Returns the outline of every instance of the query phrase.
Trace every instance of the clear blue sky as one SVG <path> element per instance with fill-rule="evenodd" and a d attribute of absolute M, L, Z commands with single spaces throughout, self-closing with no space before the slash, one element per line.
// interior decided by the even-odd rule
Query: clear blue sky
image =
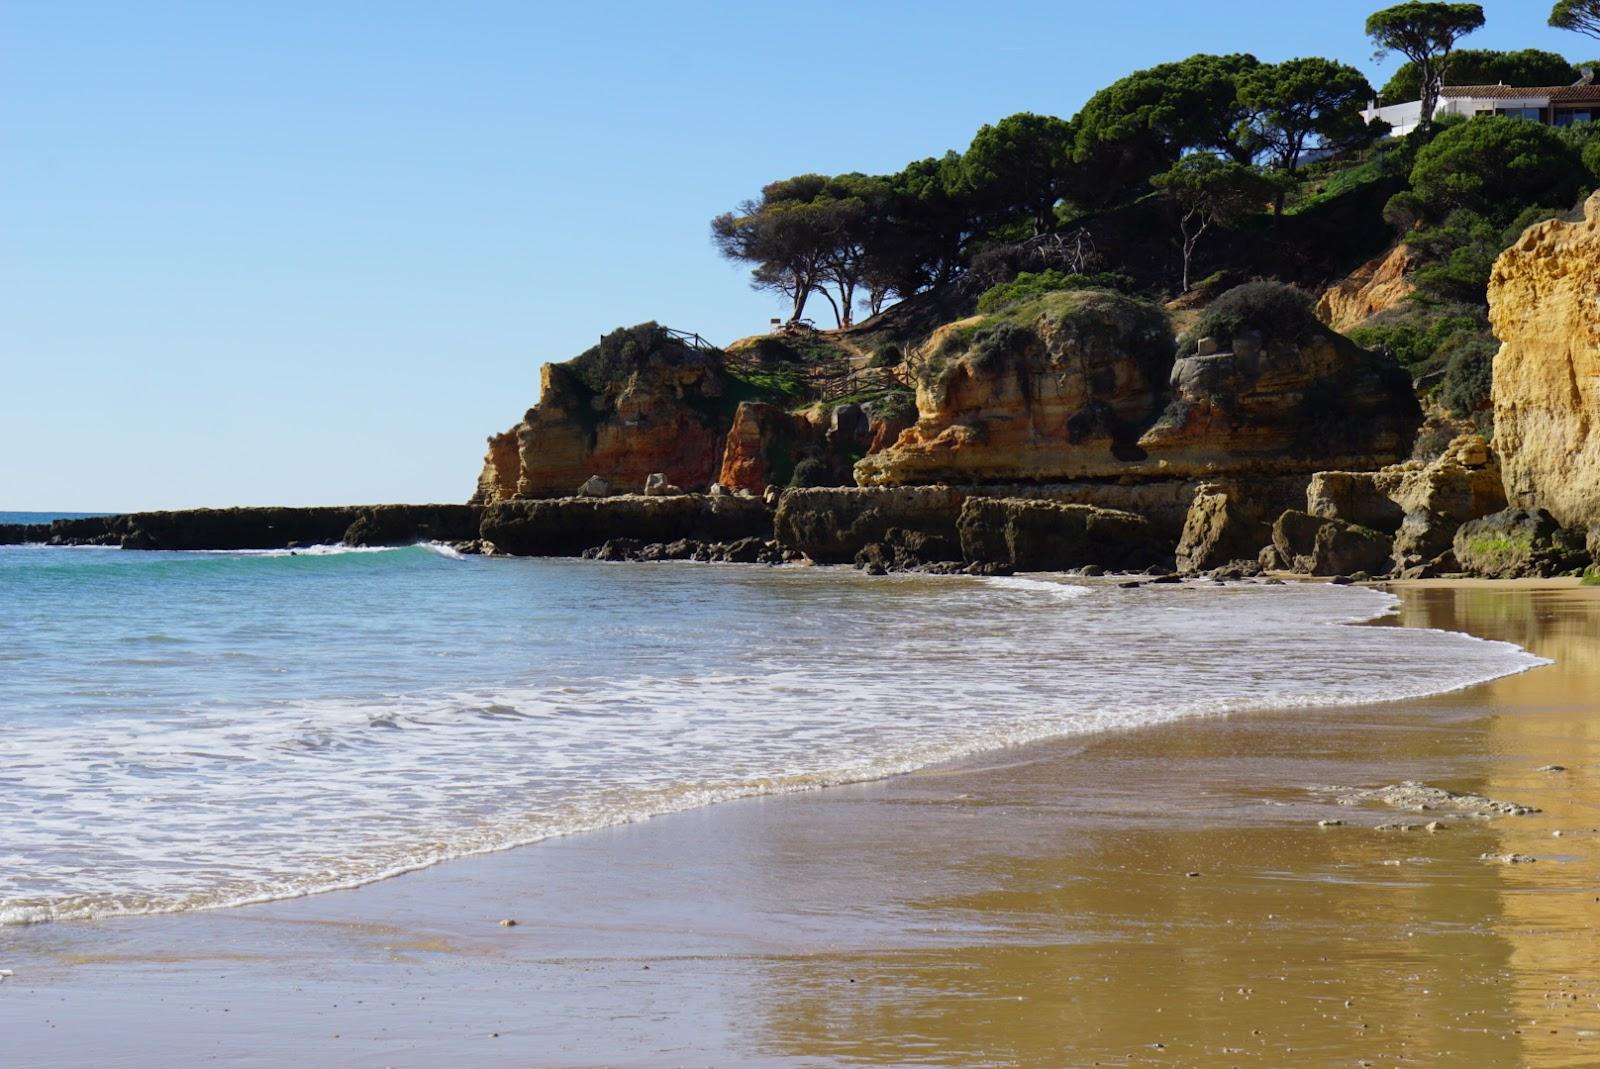
<path fill-rule="evenodd" d="M 1250 51 L 1269 61 L 1316 53 L 1360 65 L 1379 83 L 1394 64 L 1374 65 L 1360 25 L 1378 2 L 939 2 L 685 3 L 383 2 L 95 3 L 72 0 L 0 0 L 0 509 L 107 510 L 237 504 L 461 500 L 471 491 L 487 433 L 509 427 L 536 398 L 538 364 L 571 357 L 609 328 L 653 318 L 725 341 L 757 331 L 780 309 L 710 248 L 706 222 L 776 178 L 807 171 L 883 171 L 966 144 L 978 126 L 1022 109 L 1070 116 L 1093 91 L 1134 69 L 1201 51 Z M 1475 47 L 1546 47 L 1581 60 L 1600 45 L 1545 28 L 1546 0 L 1486 0 L 1489 26 L 1469 41 Z"/>

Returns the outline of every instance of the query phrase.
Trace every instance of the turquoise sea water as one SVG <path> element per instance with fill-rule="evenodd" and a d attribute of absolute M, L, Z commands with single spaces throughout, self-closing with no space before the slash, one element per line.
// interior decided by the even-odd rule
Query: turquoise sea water
<path fill-rule="evenodd" d="M 439 547 L 240 553 L 147 553 L 0 546 L 0 923 L 209 907 L 351 886 L 442 860 L 726 799 L 876 777 L 1024 740 L 1228 711 L 1373 701 L 1450 689 L 1539 663 L 1517 648 L 1441 632 L 1341 626 L 1386 611 L 1393 599 L 1371 590 L 1317 586 L 1190 585 L 1121 590 L 1111 583 L 1053 578 L 868 577 L 843 569 L 464 558 Z"/>
<path fill-rule="evenodd" d="M 39 512 L 0 511 L 0 524 L 32 524 L 47 523 L 54 519 L 65 518 L 81 518 L 105 514 L 101 513 Z"/>

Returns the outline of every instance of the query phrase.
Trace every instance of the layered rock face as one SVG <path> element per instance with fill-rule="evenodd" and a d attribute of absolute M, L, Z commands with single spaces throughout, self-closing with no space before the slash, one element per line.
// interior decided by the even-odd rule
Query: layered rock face
<path fill-rule="evenodd" d="M 1501 455 L 1507 496 L 1515 507 L 1547 509 L 1563 526 L 1600 526 L 1600 296 L 1600 195 L 1588 199 L 1582 223 L 1546 222 L 1531 227 L 1496 262 L 1488 288 L 1491 324 L 1503 344 L 1494 360 L 1493 377 L 1496 446 Z"/>
<path fill-rule="evenodd" d="M 917 396 L 920 419 L 895 445 L 855 466 L 861 485 L 900 485 L 935 482 L 1012 483 L 1104 478 L 1208 478 L 1383 466 L 1406 457 L 1422 416 L 1408 377 L 1391 358 L 1361 349 L 1317 322 L 1303 299 L 1273 288 L 1265 297 L 1248 285 L 1219 298 L 1218 336 L 1201 338 L 1191 354 L 1175 359 L 1170 329 L 1160 309 L 1120 295 L 1088 290 L 1052 294 L 994 317 L 958 324 L 925 346 Z"/>
<path fill-rule="evenodd" d="M 856 481 L 864 486 L 952 482 L 1019 482 L 1101 477 L 1135 470 L 1142 456 L 1137 447 L 1138 436 L 1158 415 L 1174 347 L 1170 327 L 1158 309 L 1123 296 L 1097 291 L 1075 291 L 1050 295 L 996 321 L 969 320 L 934 335 L 918 358 L 917 423 L 887 449 L 856 464 Z"/>
<path fill-rule="evenodd" d="M 1344 467 L 1367 468 L 1395 462 L 1408 454 L 1422 416 L 1408 376 L 1389 358 L 1367 352 L 1337 334 L 1309 332 L 1291 340 L 1248 329 L 1232 337 L 1231 351 L 1201 352 L 1175 361 L 1171 376 L 1172 399 L 1160 420 L 1139 439 L 1139 448 L 1148 454 L 1147 468 L 1192 476 L 1265 474 Z"/>
<path fill-rule="evenodd" d="M 1250 497 L 1224 485 L 1204 484 L 1197 488 L 1174 554 L 1176 567 L 1180 572 L 1195 573 L 1235 561 L 1256 559 L 1260 550 L 1271 538 L 1271 528 L 1264 515 L 1265 511 L 1255 506 Z"/>
<path fill-rule="evenodd" d="M 518 444 L 518 425 L 505 432 L 491 436 L 488 440 L 488 449 L 475 492 L 468 504 L 487 505 L 516 497 L 521 475 L 521 460 Z"/>
<path fill-rule="evenodd" d="M 911 415 L 872 401 L 865 404 L 813 405 L 800 412 L 789 412 L 775 405 L 757 402 L 741 402 L 738 407 L 726 439 L 718 481 L 727 488 L 760 494 L 770 486 L 788 486 L 798 463 L 812 458 L 821 465 L 823 478 L 830 484 L 849 484 L 855 459 L 882 450 L 914 422 Z"/>
<path fill-rule="evenodd" d="M 603 344 L 568 363 L 547 363 L 542 369 L 539 403 L 530 408 L 517 432 L 517 451 L 523 463 L 516 493 L 524 498 L 546 498 L 571 493 L 591 475 L 599 475 L 619 491 L 641 490 L 652 473 L 659 472 L 677 486 L 707 486 L 715 476 L 722 453 L 722 433 L 715 420 L 715 404 L 727 387 L 720 358 L 712 352 L 700 352 L 662 334 L 635 329 L 635 335 L 614 344 L 614 354 Z"/>
<path fill-rule="evenodd" d="M 1411 275 L 1422 258 L 1413 246 L 1401 243 L 1386 253 L 1364 264 L 1350 275 L 1325 291 L 1319 299 L 1316 310 L 1318 318 L 1336 331 L 1348 331 L 1371 316 L 1397 306 L 1416 291 Z"/>
<path fill-rule="evenodd" d="M 725 444 L 718 482 L 730 489 L 761 493 L 771 484 L 786 485 L 792 475 L 797 455 L 818 450 L 823 437 L 823 427 L 802 415 L 790 413 L 774 405 L 756 402 L 743 402 L 738 405 Z"/>

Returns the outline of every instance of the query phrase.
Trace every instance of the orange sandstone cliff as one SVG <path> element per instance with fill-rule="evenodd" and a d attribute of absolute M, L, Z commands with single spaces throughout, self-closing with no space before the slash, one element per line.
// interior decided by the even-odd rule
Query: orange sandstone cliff
<path fill-rule="evenodd" d="M 1589 198 L 1581 222 L 1550 221 L 1530 227 L 1496 262 L 1488 289 L 1491 323 L 1502 345 L 1492 364 L 1495 431 L 1508 500 L 1520 508 L 1544 508 L 1565 526 L 1600 526 L 1600 195 Z"/>

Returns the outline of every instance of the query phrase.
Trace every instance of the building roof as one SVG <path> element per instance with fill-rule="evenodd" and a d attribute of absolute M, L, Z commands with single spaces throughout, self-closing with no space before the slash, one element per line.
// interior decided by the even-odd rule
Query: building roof
<path fill-rule="evenodd" d="M 1580 85 L 1567 86 L 1525 87 L 1492 85 L 1444 86 L 1440 92 L 1444 98 L 1501 99 L 1513 100 L 1536 99 L 1547 99 L 1554 103 L 1600 103 L 1600 85 Z"/>

